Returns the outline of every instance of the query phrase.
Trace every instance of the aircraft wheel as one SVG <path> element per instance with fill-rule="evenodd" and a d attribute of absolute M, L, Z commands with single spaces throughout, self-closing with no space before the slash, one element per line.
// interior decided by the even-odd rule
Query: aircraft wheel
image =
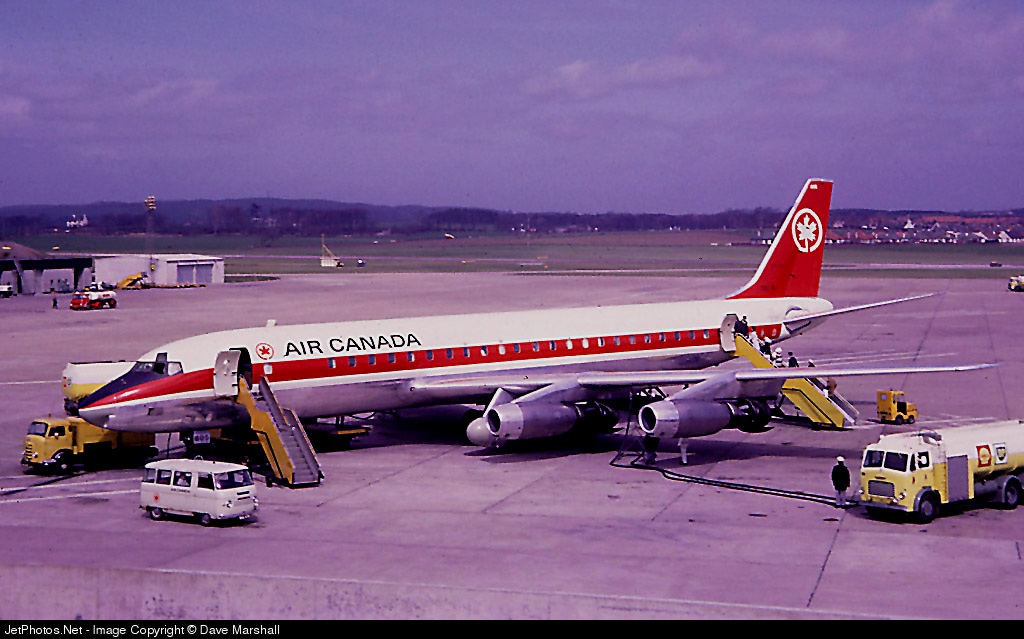
<path fill-rule="evenodd" d="M 164 512 L 162 508 L 156 507 L 148 507 L 147 512 L 151 520 L 157 521 L 164 518 Z"/>
<path fill-rule="evenodd" d="M 939 502 L 934 493 L 929 492 L 922 497 L 916 515 L 916 519 L 918 523 L 925 524 L 929 523 L 935 519 L 939 511 Z"/>

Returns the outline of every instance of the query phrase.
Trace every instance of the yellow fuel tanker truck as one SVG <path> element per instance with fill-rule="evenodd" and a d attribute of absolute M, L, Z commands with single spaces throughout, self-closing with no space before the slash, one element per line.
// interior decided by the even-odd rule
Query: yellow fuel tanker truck
<path fill-rule="evenodd" d="M 1020 503 L 1024 470 L 1024 421 L 1012 420 L 880 436 L 878 442 L 867 447 L 862 460 L 858 498 L 870 515 L 877 515 L 884 511 L 895 511 L 911 514 L 920 523 L 930 522 L 937 516 L 942 505 L 969 500 L 988 500 L 1011 510 Z"/>

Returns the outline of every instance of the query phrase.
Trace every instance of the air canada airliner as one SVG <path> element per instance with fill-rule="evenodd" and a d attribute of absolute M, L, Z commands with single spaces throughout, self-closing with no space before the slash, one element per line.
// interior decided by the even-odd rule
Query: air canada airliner
<path fill-rule="evenodd" d="M 471 443 L 495 448 L 509 441 L 557 436 L 576 428 L 612 429 L 626 406 L 650 436 L 684 438 L 709 435 L 729 427 L 757 433 L 771 420 L 769 406 L 787 378 L 964 370 L 985 366 L 850 369 L 846 368 L 706 370 L 737 356 L 729 344 L 735 319 L 745 317 L 752 336 L 777 343 L 812 328 L 830 316 L 923 297 L 904 298 L 839 309 L 818 295 L 833 182 L 810 178 L 804 186 L 752 278 L 732 295 L 712 300 L 286 325 L 274 325 L 209 333 L 176 341 L 144 353 L 130 370 L 79 401 L 77 414 L 95 425 L 120 431 L 180 432 L 248 425 L 248 413 L 234 400 L 239 377 L 254 385 L 265 377 L 280 404 L 291 409 L 302 421 L 444 404 L 466 404 L 480 406 L 466 428 Z"/>

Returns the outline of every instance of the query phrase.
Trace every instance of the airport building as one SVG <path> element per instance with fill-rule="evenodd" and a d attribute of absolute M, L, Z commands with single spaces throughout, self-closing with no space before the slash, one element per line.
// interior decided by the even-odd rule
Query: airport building
<path fill-rule="evenodd" d="M 193 254 L 154 254 L 152 255 L 115 255 L 94 257 L 94 269 L 95 281 L 114 284 L 137 273 L 145 273 L 149 284 L 159 286 L 200 285 L 224 284 L 224 258 Z"/>

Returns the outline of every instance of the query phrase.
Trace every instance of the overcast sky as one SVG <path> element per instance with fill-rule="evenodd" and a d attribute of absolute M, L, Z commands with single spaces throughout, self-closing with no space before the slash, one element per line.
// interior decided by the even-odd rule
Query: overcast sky
<path fill-rule="evenodd" d="M 523 211 L 698 213 L 753 206 L 789 207 L 808 176 L 835 180 L 834 207 L 997 210 L 1024 207 L 1024 0 L 782 1 L 587 0 L 223 1 L 0 0 L 0 205 L 120 200 L 255 197 L 323 198 L 371 203 L 470 206 Z"/>

